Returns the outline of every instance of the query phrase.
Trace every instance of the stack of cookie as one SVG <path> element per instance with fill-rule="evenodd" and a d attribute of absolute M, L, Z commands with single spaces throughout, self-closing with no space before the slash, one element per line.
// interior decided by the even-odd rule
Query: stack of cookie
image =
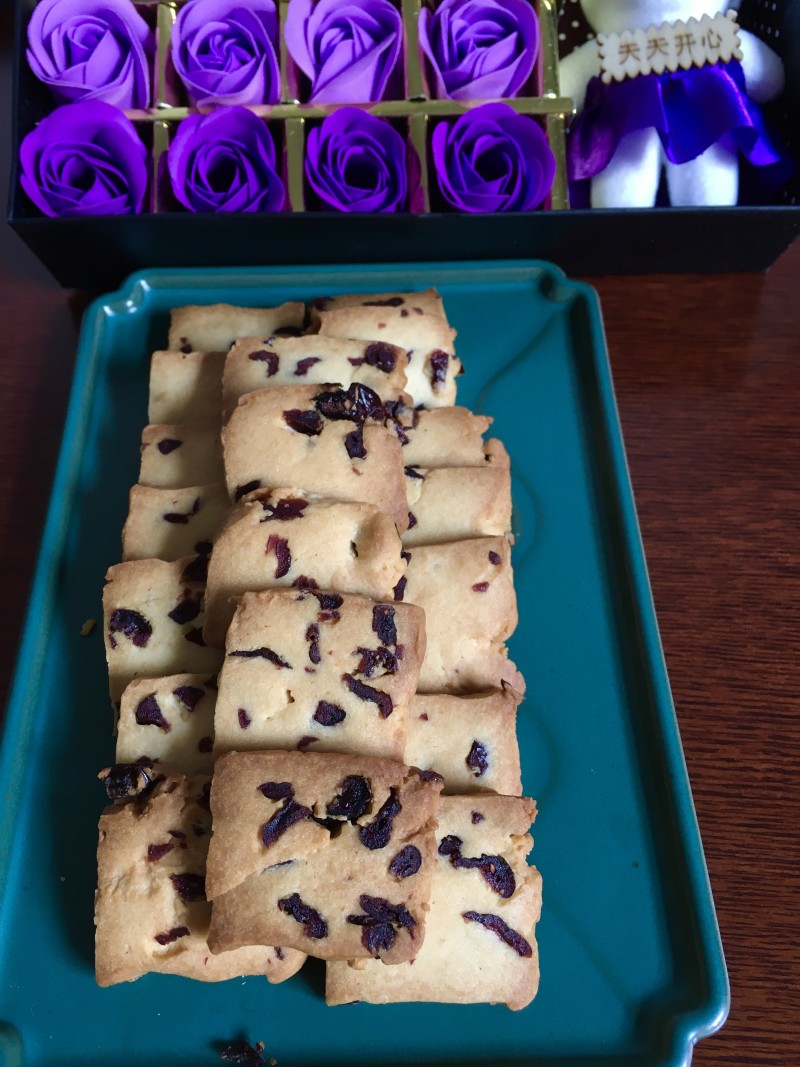
<path fill-rule="evenodd" d="M 258 972 L 277 982 L 294 974 L 308 954 L 328 961 L 327 1002 L 490 1001 L 523 1008 L 539 984 L 534 930 L 541 899 L 539 875 L 526 861 L 535 806 L 522 792 L 514 718 L 525 684 L 504 649 L 517 619 L 510 555 L 511 498 L 508 456 L 500 442 L 483 440 L 491 420 L 454 406 L 460 364 L 440 296 L 432 291 L 337 297 L 267 309 L 200 307 L 173 310 L 168 351 L 154 353 L 151 372 L 150 423 L 143 432 L 140 483 L 132 489 L 121 564 L 111 568 L 103 600 L 112 699 L 118 708 L 117 763 L 104 777 L 113 803 L 100 820 L 97 974 L 102 985 L 160 970 L 210 980 Z"/>

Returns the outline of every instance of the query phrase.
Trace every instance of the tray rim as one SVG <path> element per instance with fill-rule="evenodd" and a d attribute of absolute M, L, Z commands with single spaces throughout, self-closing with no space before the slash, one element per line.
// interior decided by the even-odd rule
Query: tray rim
<path fill-rule="evenodd" d="M 612 459 L 611 500 L 631 571 L 630 587 L 642 641 L 643 666 L 652 685 L 654 715 L 675 824 L 675 838 L 680 844 L 698 941 L 698 954 L 705 966 L 705 1004 L 674 1013 L 663 1065 L 689 1067 L 695 1043 L 721 1029 L 730 1011 L 730 985 L 696 813 L 659 631 L 616 398 L 599 297 L 593 286 L 570 278 L 555 264 L 535 259 L 517 259 L 291 266 L 158 268 L 133 272 L 117 289 L 95 298 L 84 312 L 76 352 L 75 369 L 48 506 L 0 736 L 0 775 L 8 801 L 0 810 L 0 922 L 5 911 L 16 816 L 33 724 L 26 707 L 37 702 L 46 647 L 46 628 L 40 626 L 57 581 L 91 413 L 91 398 L 102 349 L 100 343 L 107 318 L 144 308 L 150 292 L 194 283 L 198 290 L 242 285 L 273 277 L 285 288 L 317 273 L 343 272 L 371 278 L 378 272 L 423 274 L 446 271 L 467 277 L 477 269 L 539 275 L 539 284 L 553 292 L 564 286 L 586 301 L 592 344 L 591 360 L 601 405 L 602 430 Z M 0 1056 L 16 1044 L 13 1027 L 0 1020 Z"/>

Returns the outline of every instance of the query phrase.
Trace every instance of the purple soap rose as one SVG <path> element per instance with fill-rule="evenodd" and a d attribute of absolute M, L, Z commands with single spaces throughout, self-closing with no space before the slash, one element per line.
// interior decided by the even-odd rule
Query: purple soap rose
<path fill-rule="evenodd" d="M 536 14 L 530 0 L 444 0 L 434 12 L 423 6 L 419 21 L 420 47 L 429 61 L 433 82 L 432 88 L 436 98 L 469 99 L 487 99 L 516 96 L 523 89 L 533 70 L 539 46 L 539 28 Z"/>
<path fill-rule="evenodd" d="M 556 168 L 555 159 L 537 119 L 517 114 L 508 104 L 490 103 L 468 111 L 456 119 L 439 122 L 432 133 L 432 152 L 437 181 L 444 198 L 459 210 L 472 213 L 531 210 L 541 203 L 552 186 Z"/>
<path fill-rule="evenodd" d="M 145 109 L 150 105 L 150 69 L 154 48 L 152 31 L 129 0 L 41 0 L 34 9 L 28 27 L 27 61 L 36 77 L 49 86 L 56 100 L 61 103 L 83 100 L 100 100 L 123 109 Z"/>
<path fill-rule="evenodd" d="M 270 132 L 265 122 L 252 112 L 242 107 L 219 108 L 206 115 L 190 115 L 181 122 L 168 151 L 168 171 L 175 196 L 188 210 L 196 212 L 272 212 L 281 210 L 285 202 L 285 189 L 278 171 L 275 146 Z"/>
<path fill-rule="evenodd" d="M 147 185 L 147 152 L 132 123 L 115 107 L 94 100 L 58 107 L 24 138 L 20 151 L 22 189 L 44 214 L 53 217 L 130 214 L 141 212 Z"/>
<path fill-rule="evenodd" d="M 297 65 L 311 81 L 310 101 L 316 103 L 365 103 L 383 100 L 391 81 L 399 80 L 398 64 L 403 36 L 402 18 L 397 8 L 388 0 L 298 0 L 293 0 L 289 5 L 284 31 L 286 47 Z"/>
<path fill-rule="evenodd" d="M 327 207 L 346 212 L 393 212 L 403 210 L 406 205 L 409 185 L 407 168 L 409 149 L 405 140 L 387 121 L 356 108 L 348 107 L 335 111 L 309 132 L 306 155 L 306 175 L 311 186 Z"/>
<path fill-rule="evenodd" d="M 280 97 L 280 77 L 277 51 L 278 21 L 275 0 L 190 0 L 180 11 L 172 33 L 171 48 L 174 66 L 194 106 L 276 104 Z"/>

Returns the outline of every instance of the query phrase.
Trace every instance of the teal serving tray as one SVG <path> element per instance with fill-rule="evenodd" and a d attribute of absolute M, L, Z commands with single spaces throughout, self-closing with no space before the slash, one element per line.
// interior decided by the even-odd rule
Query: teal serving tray
<path fill-rule="evenodd" d="M 121 290 L 95 302 L 85 316 L 68 416 L 8 714 L 0 764 L 3 799 L 0 827 L 0 1063 L 6 1067 L 194 1067 L 219 1063 L 219 1047 L 236 1037 L 263 1040 L 280 1067 L 672 1067 L 689 1064 L 694 1043 L 722 1026 L 730 1002 L 725 966 L 639 538 L 596 294 L 545 263 L 486 263 L 268 269 L 152 271 L 131 276 Z M 93 900 L 97 819 L 105 801 L 96 773 L 113 760 L 101 626 L 82 638 L 83 621 L 102 618 L 101 593 L 106 566 L 118 561 L 129 486 L 137 479 L 139 435 L 146 420 L 149 354 L 165 344 L 170 307 L 218 301 L 261 306 L 341 292 L 423 288 L 434 285 L 443 295 L 467 373 L 459 382 L 459 402 L 491 415 L 512 459 L 516 543 L 514 555 L 521 620 L 510 653 L 527 678 L 528 694 L 518 717 L 525 787 L 539 802 L 533 859 L 544 877 L 544 910 L 538 927 L 542 987 L 533 1005 L 515 1014 L 500 1006 L 414 1005 L 325 1007 L 322 968 L 311 960 L 296 978 L 276 988 L 253 976 L 213 986 L 154 974 L 128 985 L 99 990 L 93 979 Z"/>

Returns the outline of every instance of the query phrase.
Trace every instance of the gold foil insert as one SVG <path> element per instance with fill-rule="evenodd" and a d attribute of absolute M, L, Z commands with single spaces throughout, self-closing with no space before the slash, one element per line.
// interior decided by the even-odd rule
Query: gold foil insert
<path fill-rule="evenodd" d="M 430 210 L 428 159 L 429 118 L 457 116 L 488 101 L 432 100 L 425 95 L 425 74 L 419 51 L 418 22 L 422 0 L 401 0 L 406 61 L 407 99 L 358 104 L 378 117 L 406 121 L 410 141 L 419 156 L 425 213 Z M 542 95 L 503 100 L 518 113 L 543 117 L 557 166 L 550 201 L 551 211 L 568 208 L 565 142 L 565 116 L 573 113 L 573 100 L 559 96 L 557 14 L 555 0 L 538 0 L 536 8 L 539 19 L 541 44 L 536 73 Z M 162 156 L 167 150 L 176 124 L 197 110 L 211 111 L 177 106 L 170 54 L 170 39 L 176 16 L 175 3 L 159 3 L 157 13 L 157 51 L 154 76 L 154 107 L 150 113 L 136 112 L 136 120 L 153 122 L 153 212 L 169 210 L 168 198 L 159 193 L 159 176 L 163 177 Z M 290 207 L 293 212 L 305 212 L 304 150 L 309 120 L 321 120 L 341 105 L 301 104 L 291 94 L 288 74 L 290 61 L 286 48 L 281 46 L 281 103 L 273 106 L 260 106 L 249 109 L 268 121 L 283 122 L 285 174 Z M 279 9 L 281 41 L 290 0 L 280 0 Z"/>

